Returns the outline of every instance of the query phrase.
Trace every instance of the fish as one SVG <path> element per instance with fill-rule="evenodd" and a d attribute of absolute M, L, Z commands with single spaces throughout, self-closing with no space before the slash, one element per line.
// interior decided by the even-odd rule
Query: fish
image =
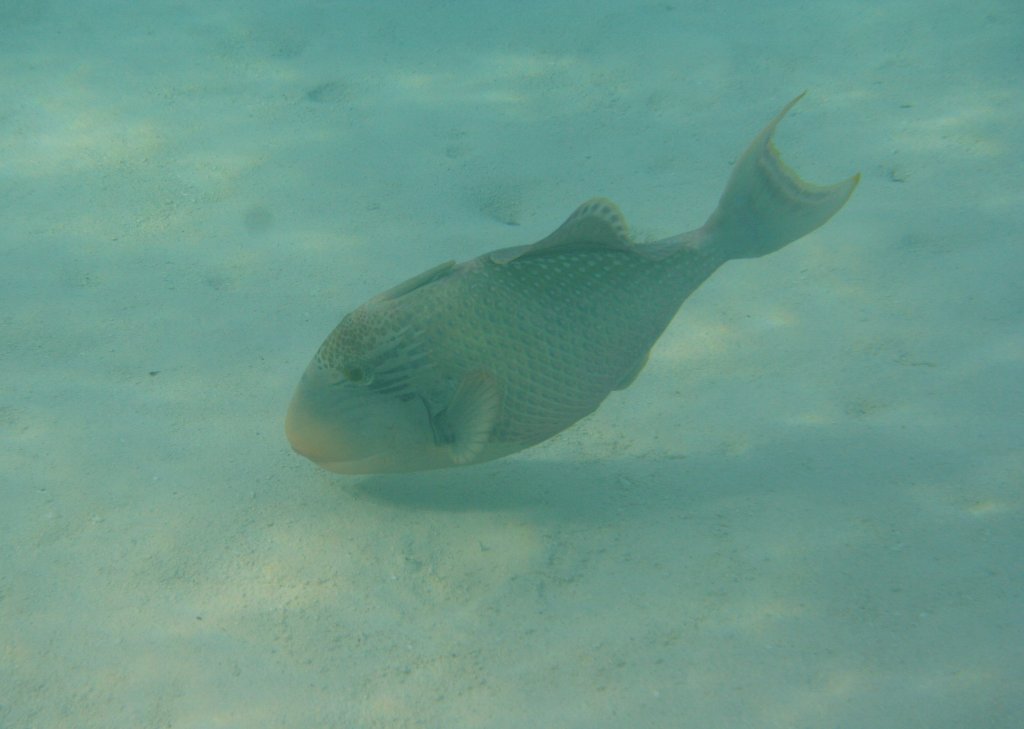
<path fill-rule="evenodd" d="M 726 261 L 765 256 L 817 229 L 842 208 L 859 182 L 859 173 L 832 185 L 808 184 L 783 162 L 773 142 L 774 131 L 802 94 L 794 99 L 758 134 L 735 165 L 717 206 L 701 228 L 648 243 L 632 241 L 622 212 L 609 199 L 595 198 L 583 203 L 554 232 L 534 244 L 495 250 L 463 263 L 444 262 L 372 298 L 345 316 L 325 339 L 299 380 L 285 417 L 285 434 L 294 451 L 329 471 L 346 474 L 411 472 L 477 464 L 510 455 L 549 439 L 596 410 L 611 392 L 627 388 L 643 370 L 653 346 L 687 298 Z"/>

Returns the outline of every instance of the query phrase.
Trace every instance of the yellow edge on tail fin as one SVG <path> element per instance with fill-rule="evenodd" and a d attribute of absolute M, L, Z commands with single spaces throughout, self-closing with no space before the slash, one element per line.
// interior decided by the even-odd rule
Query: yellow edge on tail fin
<path fill-rule="evenodd" d="M 721 251 L 725 258 L 750 258 L 768 254 L 809 233 L 823 224 L 844 206 L 859 181 L 859 173 L 839 183 L 824 186 L 814 185 L 803 180 L 782 161 L 772 139 L 776 126 L 802 97 L 802 93 L 787 104 L 782 110 L 756 137 L 736 164 L 718 206 L 703 228 L 709 244 Z"/>

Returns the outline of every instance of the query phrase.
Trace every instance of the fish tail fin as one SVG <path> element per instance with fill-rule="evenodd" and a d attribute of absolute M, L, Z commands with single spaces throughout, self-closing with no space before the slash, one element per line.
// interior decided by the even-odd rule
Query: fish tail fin
<path fill-rule="evenodd" d="M 786 105 L 754 140 L 736 164 L 718 206 L 705 225 L 703 231 L 727 258 L 750 258 L 766 255 L 807 234 L 822 225 L 843 207 L 859 181 L 859 174 L 833 185 L 819 186 L 805 182 L 782 161 L 772 141 L 775 128 L 796 102 L 803 98 L 803 93 Z"/>

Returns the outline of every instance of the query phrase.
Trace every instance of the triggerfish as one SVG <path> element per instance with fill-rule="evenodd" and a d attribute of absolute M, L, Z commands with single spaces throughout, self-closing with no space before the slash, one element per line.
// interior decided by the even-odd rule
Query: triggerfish
<path fill-rule="evenodd" d="M 701 228 L 650 243 L 633 243 L 622 215 L 611 201 L 599 197 L 583 203 L 552 233 L 535 244 L 497 250 L 463 263 L 445 262 L 377 296 L 345 316 L 319 348 L 297 386 L 286 417 L 286 434 L 294 450 L 327 470 L 351 474 L 414 471 L 480 463 L 511 454 L 551 438 L 596 409 L 612 391 L 627 388 L 645 366 L 650 350 L 687 297 L 727 260 L 768 255 L 821 226 L 843 206 L 858 183 L 859 174 L 827 187 L 806 183 L 783 163 L 772 141 L 773 132 L 798 96 L 767 125 L 737 162 L 716 209 Z"/>

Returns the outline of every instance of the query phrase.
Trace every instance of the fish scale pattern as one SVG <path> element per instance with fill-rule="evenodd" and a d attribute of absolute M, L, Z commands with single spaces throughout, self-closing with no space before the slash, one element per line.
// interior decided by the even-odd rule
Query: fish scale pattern
<path fill-rule="evenodd" d="M 431 393 L 429 407 L 442 410 L 461 378 L 476 370 L 492 374 L 501 390 L 501 413 L 490 438 L 522 447 L 541 442 L 596 409 L 636 368 L 688 294 L 715 269 L 709 266 L 687 265 L 683 255 L 657 261 L 640 254 L 637 249 L 607 249 L 581 246 L 578 250 L 556 251 L 499 264 L 485 261 L 471 272 L 419 289 L 420 301 L 403 300 L 403 308 L 414 317 L 403 322 L 404 327 L 423 332 L 433 377 L 446 372 L 446 383 L 420 381 L 415 385 L 420 392 Z"/>

